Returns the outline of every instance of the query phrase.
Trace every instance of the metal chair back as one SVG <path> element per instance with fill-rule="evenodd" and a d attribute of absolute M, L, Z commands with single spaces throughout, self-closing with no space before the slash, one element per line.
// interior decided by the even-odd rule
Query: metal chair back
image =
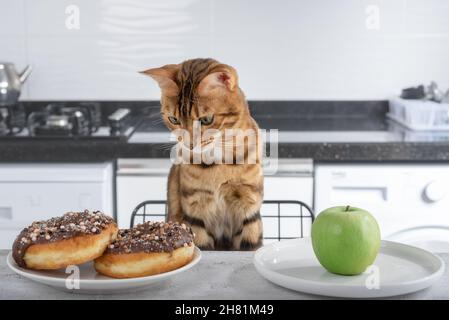
<path fill-rule="evenodd" d="M 262 221 L 276 220 L 277 231 L 276 229 L 274 233 L 267 234 L 264 238 L 266 240 L 278 240 L 298 238 L 303 238 L 310 229 L 306 230 L 305 223 L 308 220 L 310 227 L 315 218 L 313 211 L 308 205 L 301 201 L 293 200 L 265 200 L 262 205 L 261 212 Z M 141 218 L 140 222 L 144 222 L 148 220 L 167 221 L 167 204 L 165 200 L 148 200 L 139 204 L 133 211 L 131 216 L 130 227 L 132 228 L 136 223 L 136 218 Z M 299 223 L 298 228 L 294 227 L 294 230 L 298 230 L 300 232 L 294 235 L 290 233 L 286 235 L 282 228 L 286 221 L 288 226 L 291 223 Z M 263 209 L 268 207 L 275 208 L 275 212 L 264 213 Z M 163 213 L 161 207 L 163 206 Z"/>

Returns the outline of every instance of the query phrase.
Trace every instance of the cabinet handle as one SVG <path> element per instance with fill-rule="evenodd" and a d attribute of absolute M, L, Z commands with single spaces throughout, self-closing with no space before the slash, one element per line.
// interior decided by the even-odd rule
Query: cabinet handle
<path fill-rule="evenodd" d="M 334 171 L 331 173 L 332 179 L 339 179 L 346 178 L 346 172 L 342 171 Z"/>

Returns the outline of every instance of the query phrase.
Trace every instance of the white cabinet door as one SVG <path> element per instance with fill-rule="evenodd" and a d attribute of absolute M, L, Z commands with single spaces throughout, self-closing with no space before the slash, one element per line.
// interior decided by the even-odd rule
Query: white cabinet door
<path fill-rule="evenodd" d="M 112 185 L 112 163 L 98 164 L 36 164 L 0 165 L 0 249 L 9 249 L 20 230 L 27 226 L 34 221 L 61 215 L 67 211 L 99 210 L 112 215 L 113 190 Z"/>
<path fill-rule="evenodd" d="M 317 213 L 326 208 L 338 205 L 350 205 L 360 207 L 369 211 L 373 214 L 379 223 L 383 238 L 387 238 L 396 234 L 417 229 L 430 230 L 434 227 L 445 228 L 449 227 L 449 221 L 447 213 L 449 206 L 449 166 L 444 164 L 356 164 L 326 165 L 316 165 L 315 178 L 316 176 L 315 207 Z M 429 237 L 433 231 L 429 231 Z"/>
<path fill-rule="evenodd" d="M 167 200 L 167 181 L 171 163 L 170 159 L 156 159 L 119 159 L 118 163 L 117 182 L 117 215 L 118 223 L 120 228 L 130 228 L 131 215 L 134 209 L 142 202 L 148 200 Z M 145 213 L 161 215 L 165 213 L 165 205 L 153 205 L 146 207 L 151 211 Z M 164 220 L 162 216 L 151 217 L 151 220 Z M 141 219 L 136 219 L 135 223 L 141 222 Z"/>
<path fill-rule="evenodd" d="M 281 204 L 279 208 L 277 204 L 264 204 L 261 209 L 261 213 L 263 222 L 264 230 L 265 244 L 275 241 L 279 238 L 294 238 L 310 235 L 311 219 L 307 218 L 301 218 L 301 216 L 307 216 L 308 212 L 297 205 L 293 204 Z M 309 176 L 266 176 L 264 180 L 264 200 L 289 200 L 300 201 L 312 208 L 313 194 L 313 177 Z"/>
<path fill-rule="evenodd" d="M 265 176 L 264 179 L 264 200 L 298 200 L 303 202 L 311 206 L 313 198 L 313 177 L 291 176 Z"/>
<path fill-rule="evenodd" d="M 167 176 L 159 176 L 143 175 L 139 176 L 133 175 L 126 176 L 117 176 L 117 215 L 118 223 L 120 228 L 130 228 L 130 223 L 131 215 L 135 207 L 142 202 L 148 200 L 166 200 L 167 196 Z M 153 205 L 148 207 L 152 211 L 146 213 L 155 214 L 161 214 L 165 213 L 165 205 Z M 152 217 L 151 220 L 163 220 L 163 217 Z M 140 222 L 140 220 L 136 218 L 136 223 Z"/>

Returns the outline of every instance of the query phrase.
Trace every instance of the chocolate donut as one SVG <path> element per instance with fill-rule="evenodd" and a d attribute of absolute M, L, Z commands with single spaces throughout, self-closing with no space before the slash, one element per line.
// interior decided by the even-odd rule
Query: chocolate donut
<path fill-rule="evenodd" d="M 76 264 L 81 264 L 101 256 L 106 248 L 116 237 L 118 229 L 113 219 L 98 211 L 90 212 L 86 210 L 83 212 L 69 212 L 60 217 L 56 217 L 45 221 L 40 221 L 34 222 L 20 233 L 13 244 L 13 257 L 17 264 L 21 267 L 40 270 L 50 270 L 57 269 Z"/>
<path fill-rule="evenodd" d="M 94 264 L 95 268 L 99 273 L 116 278 L 123 278 L 142 277 L 167 272 L 182 267 L 188 263 L 193 259 L 194 249 L 194 235 L 190 228 L 185 225 L 171 222 L 166 223 L 162 222 L 147 222 L 130 229 L 119 230 L 117 238 L 114 242 L 110 244 L 102 256 L 96 259 Z"/>

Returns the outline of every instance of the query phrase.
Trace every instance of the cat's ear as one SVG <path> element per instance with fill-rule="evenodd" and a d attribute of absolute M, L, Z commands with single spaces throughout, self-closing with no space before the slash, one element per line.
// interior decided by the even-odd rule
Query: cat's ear
<path fill-rule="evenodd" d="M 178 64 L 171 64 L 158 68 L 154 68 L 139 72 L 146 75 L 147 75 L 153 78 L 157 82 L 161 89 L 164 95 L 171 96 L 176 96 L 179 92 L 179 88 L 175 81 L 179 68 Z"/>
<path fill-rule="evenodd" d="M 237 88 L 238 84 L 237 85 L 238 78 L 237 74 L 234 68 L 224 65 L 219 70 L 209 74 L 199 83 L 198 88 L 198 94 L 205 96 L 222 92 L 220 93 L 233 92 Z"/>

